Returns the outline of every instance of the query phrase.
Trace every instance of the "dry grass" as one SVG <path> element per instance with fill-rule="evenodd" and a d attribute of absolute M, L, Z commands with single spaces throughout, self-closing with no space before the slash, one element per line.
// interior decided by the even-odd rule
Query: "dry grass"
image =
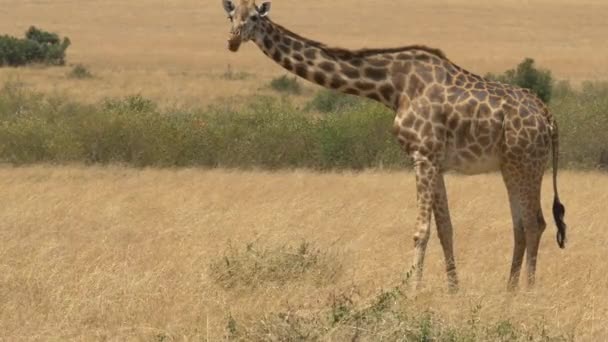
<path fill-rule="evenodd" d="M 354 293 L 362 304 L 400 283 L 411 256 L 411 236 L 415 205 L 413 175 L 406 172 L 379 172 L 317 174 L 305 171 L 268 173 L 215 170 L 141 170 L 118 168 L 53 167 L 40 166 L 22 168 L 0 167 L 0 340 L 76 340 L 111 339 L 118 340 L 223 339 L 230 316 L 237 322 L 257 323 L 266 313 L 292 311 L 303 315 L 326 308 L 336 293 Z M 605 228 L 608 176 L 599 173 L 563 172 L 560 177 L 561 193 L 568 210 L 567 219 L 571 229 L 569 247 L 564 251 L 558 249 L 554 239 L 555 227 L 550 225 L 542 241 L 537 290 L 512 296 L 504 292 L 513 240 L 506 196 L 498 174 L 469 177 L 450 175 L 447 181 L 456 233 L 456 250 L 463 291 L 453 296 L 447 294 L 441 252 L 436 237 L 432 236 L 425 275 L 425 288 L 412 303 L 414 312 L 432 310 L 448 323 L 460 324 L 468 319 L 479 303 L 479 317 L 488 322 L 510 319 L 519 327 L 530 327 L 543 322 L 552 333 L 574 333 L 577 340 L 603 340 L 608 338 L 608 264 L 604 261 L 608 232 Z M 285 265 L 303 265 L 304 276 L 290 278 L 286 271 L 302 273 L 294 268 L 278 267 L 284 280 L 274 282 L 269 267 L 259 269 L 255 286 L 225 286 L 226 273 L 217 273 L 218 262 L 226 259 L 250 262 L 247 255 Z M 543 206 L 548 217 L 551 194 L 549 182 L 545 182 Z M 274 251 L 302 257 L 276 259 Z M 302 253 L 303 240 L 315 247 Z M 328 278 L 327 266 L 336 271 Z M 323 339 L 332 339 L 331 330 Z"/>
<path fill-rule="evenodd" d="M 49 92 L 66 92 L 88 101 L 95 101 L 104 97 L 138 93 L 169 104 L 199 104 L 236 95 L 253 95 L 258 93 L 262 84 L 284 72 L 249 43 L 239 54 L 231 54 L 225 49 L 229 24 L 218 1 L 183 0 L 179 1 L 149 0 L 144 1 L 90 0 L 41 1 L 37 0 L 4 0 L 0 9 L 0 32 L 20 36 L 31 24 L 69 36 L 73 43 L 68 52 L 69 62 L 87 65 L 97 78 L 85 81 L 66 78 L 68 68 L 0 70 L 0 83 L 10 77 L 19 78 L 34 88 Z M 355 5 L 347 0 L 310 2 L 291 0 L 284 0 L 273 4 L 272 18 L 304 35 L 333 44 L 352 48 L 391 46 L 419 43 L 442 48 L 453 61 L 477 73 L 503 71 L 514 66 L 526 56 L 535 58 L 541 66 L 550 68 L 558 79 L 568 79 L 576 83 L 583 80 L 608 79 L 608 45 L 604 42 L 608 33 L 608 2 L 600 0 L 586 0 L 532 1 L 506 0 L 499 3 L 477 0 L 432 1 L 418 0 L 403 2 L 380 0 Z M 221 77 L 230 64 L 235 71 L 253 72 L 255 77 L 240 81 L 226 80 Z"/>

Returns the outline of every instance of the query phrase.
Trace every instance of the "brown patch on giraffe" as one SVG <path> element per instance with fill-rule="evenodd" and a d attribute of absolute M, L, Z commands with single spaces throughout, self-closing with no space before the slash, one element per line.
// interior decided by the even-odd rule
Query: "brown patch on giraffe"
<path fill-rule="evenodd" d="M 414 59 L 423 63 L 429 63 L 431 62 L 431 58 L 429 55 L 425 54 L 415 54 L 414 57 Z"/>
<path fill-rule="evenodd" d="M 298 41 L 294 41 L 292 45 L 292 47 L 295 51 L 299 52 L 303 49 L 303 45 L 302 43 Z"/>
<path fill-rule="evenodd" d="M 375 88 L 377 86 L 373 83 L 369 82 L 358 81 L 354 83 L 355 87 L 363 91 L 367 91 Z"/>
<path fill-rule="evenodd" d="M 454 131 L 458 126 L 460 122 L 460 120 L 458 116 L 457 115 L 453 115 L 449 117 L 448 122 L 448 128 L 452 131 Z"/>
<path fill-rule="evenodd" d="M 381 96 L 376 93 L 369 93 L 371 94 L 367 94 L 366 96 L 371 99 L 379 102 L 383 102 L 382 101 L 380 97 Z"/>
<path fill-rule="evenodd" d="M 300 63 L 295 65 L 295 73 L 299 76 L 303 78 L 308 78 L 308 69 L 306 65 L 302 63 Z"/>
<path fill-rule="evenodd" d="M 308 49 L 304 51 L 304 56 L 309 59 L 316 59 L 317 55 L 317 50 L 313 49 Z"/>
<path fill-rule="evenodd" d="M 435 84 L 430 87 L 426 90 L 426 95 L 429 100 L 434 103 L 444 103 L 446 98 L 445 94 L 445 90 L 442 86 L 438 84 Z"/>
<path fill-rule="evenodd" d="M 412 143 L 414 142 L 418 142 L 419 140 L 419 138 L 417 134 L 413 131 L 409 129 L 402 129 L 400 132 L 400 136 L 402 136 L 406 142 Z"/>
<path fill-rule="evenodd" d="M 474 90 L 470 92 L 473 96 L 474 97 L 481 102 L 483 102 L 487 99 L 488 95 L 488 94 L 486 91 Z"/>
<path fill-rule="evenodd" d="M 441 140 L 445 139 L 447 131 L 445 127 L 442 125 L 435 125 L 433 129 L 434 131 L 434 136 L 441 139 Z"/>
<path fill-rule="evenodd" d="M 338 89 L 342 87 L 348 83 L 340 77 L 336 75 L 334 75 L 331 80 L 330 85 L 330 87 L 334 89 Z"/>
<path fill-rule="evenodd" d="M 458 148 L 462 148 L 466 146 L 467 145 L 471 128 L 471 124 L 472 124 L 470 120 L 463 120 L 458 126 L 456 130 L 455 131 L 455 139 L 456 145 Z"/>
<path fill-rule="evenodd" d="M 404 127 L 408 127 L 406 128 L 412 127 L 414 123 L 416 118 L 415 115 L 411 114 L 406 115 L 401 122 L 401 126 Z"/>
<path fill-rule="evenodd" d="M 284 44 L 288 46 L 290 46 L 292 43 L 293 42 L 292 39 L 287 36 L 284 36 L 282 42 Z"/>
<path fill-rule="evenodd" d="M 400 60 L 411 60 L 415 57 L 411 54 L 401 53 L 399 54 L 398 54 L 396 58 Z"/>
<path fill-rule="evenodd" d="M 477 138 L 478 143 L 482 146 L 489 146 L 490 142 L 490 137 L 488 136 L 481 136 Z"/>
<path fill-rule="evenodd" d="M 353 79 L 360 78 L 361 75 L 360 74 L 358 70 L 344 63 L 340 63 L 340 67 L 342 72 L 349 78 Z"/>
<path fill-rule="evenodd" d="M 368 60 L 368 62 L 371 66 L 376 67 L 385 67 L 391 63 L 391 61 L 390 60 L 382 59 L 370 59 L 372 60 Z"/>
<path fill-rule="evenodd" d="M 458 74 L 456 77 L 454 84 L 457 86 L 464 86 L 466 83 L 466 77 L 462 74 Z"/>
<path fill-rule="evenodd" d="M 413 63 L 409 62 L 395 62 L 390 69 L 390 73 L 394 75 L 397 74 L 407 75 L 411 73 L 413 67 Z"/>
<path fill-rule="evenodd" d="M 294 53 L 292 56 L 292 58 L 299 62 L 303 62 L 304 60 L 303 56 L 297 53 Z"/>
<path fill-rule="evenodd" d="M 433 130 L 433 126 L 430 122 L 426 121 L 422 127 L 421 134 L 422 137 L 428 137 L 432 136 Z"/>
<path fill-rule="evenodd" d="M 282 62 L 282 65 L 288 70 L 292 71 L 293 69 L 293 67 L 291 61 L 288 57 L 285 57 Z"/>
<path fill-rule="evenodd" d="M 444 84 L 445 82 L 447 73 L 443 69 L 436 66 L 433 67 L 433 72 L 435 80 L 437 83 Z"/>
<path fill-rule="evenodd" d="M 335 71 L 335 64 L 331 62 L 326 61 L 319 63 L 319 67 L 324 71 L 327 72 L 331 72 Z"/>
<path fill-rule="evenodd" d="M 359 58 L 354 58 L 350 60 L 349 59 L 348 63 L 355 67 L 361 67 L 363 64 L 363 60 Z"/>
<path fill-rule="evenodd" d="M 275 50 L 272 56 L 273 60 L 279 63 L 281 62 L 282 58 L 282 57 L 281 53 L 277 50 Z"/>
<path fill-rule="evenodd" d="M 286 54 L 290 53 L 291 50 L 290 47 L 287 46 L 283 44 L 280 44 L 277 46 L 280 51 Z"/>
<path fill-rule="evenodd" d="M 326 80 L 326 75 L 321 72 L 315 72 L 313 76 L 315 82 L 321 85 L 324 85 Z"/>
<path fill-rule="evenodd" d="M 405 80 L 406 76 L 401 74 L 394 74 L 391 80 L 392 80 L 393 85 L 394 85 L 398 92 L 402 92 L 405 86 Z"/>
<path fill-rule="evenodd" d="M 431 83 L 435 81 L 434 76 L 434 74 L 432 66 L 428 64 L 416 63 L 415 65 L 414 63 L 415 69 L 415 71 L 421 78 L 426 84 Z"/>
<path fill-rule="evenodd" d="M 346 88 L 348 89 L 344 90 L 345 93 L 353 95 L 359 95 L 360 93 L 361 92 L 357 89 L 353 88 Z"/>
<path fill-rule="evenodd" d="M 378 81 L 385 80 L 387 77 L 387 70 L 383 68 L 374 68 L 370 67 L 364 69 L 364 75 L 368 78 L 373 79 L 371 80 Z"/>
<path fill-rule="evenodd" d="M 450 103 L 457 103 L 461 101 L 465 100 L 470 96 L 468 92 L 464 89 L 460 87 L 453 86 L 447 89 L 447 101 Z"/>
<path fill-rule="evenodd" d="M 442 64 L 442 60 L 434 56 L 432 56 L 431 59 L 431 64 L 433 64 L 435 66 L 441 66 Z"/>
<path fill-rule="evenodd" d="M 491 95 L 489 97 L 489 103 L 492 108 L 497 108 L 499 107 L 501 103 L 501 99 L 499 96 Z"/>
<path fill-rule="evenodd" d="M 417 75 L 411 75 L 409 78 L 409 82 L 407 82 L 408 86 L 407 87 L 406 93 L 410 99 L 416 98 L 424 92 L 425 85 L 420 79 Z"/>
<path fill-rule="evenodd" d="M 263 40 L 264 47 L 268 50 L 272 48 L 274 44 L 272 40 L 267 37 L 266 36 Z"/>
<path fill-rule="evenodd" d="M 491 117 L 492 113 L 492 111 L 490 107 L 485 103 L 481 103 L 479 106 L 478 111 L 478 117 L 483 118 L 489 119 Z"/>
<path fill-rule="evenodd" d="M 529 127 L 536 127 L 536 121 L 534 117 L 533 116 L 529 116 L 525 118 L 524 117 L 523 122 L 524 126 Z"/>
<path fill-rule="evenodd" d="M 390 102 L 393 94 L 394 94 L 395 90 L 391 84 L 382 84 L 384 85 L 380 86 L 379 91 L 382 96 L 386 101 Z"/>
<path fill-rule="evenodd" d="M 445 76 L 445 80 L 444 83 L 449 86 L 452 85 L 453 85 L 454 81 L 453 75 L 448 72 Z"/>

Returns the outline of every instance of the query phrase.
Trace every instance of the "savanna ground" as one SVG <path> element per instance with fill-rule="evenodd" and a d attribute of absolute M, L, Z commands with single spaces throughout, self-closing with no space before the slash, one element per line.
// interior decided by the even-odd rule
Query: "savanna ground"
<path fill-rule="evenodd" d="M 415 209 L 414 176 L 410 172 L 371 170 L 361 172 L 251 171 L 184 169 L 138 169 L 115 166 L 5 166 L 0 171 L 0 340 L 346 340 L 471 340 L 558 339 L 592 341 L 608 339 L 608 265 L 604 261 L 608 234 L 605 230 L 608 176 L 598 172 L 566 171 L 560 174 L 559 184 L 570 229 L 567 250 L 557 249 L 550 208 L 551 190 L 548 176 L 543 189 L 543 207 L 549 224 L 541 245 L 537 289 L 512 295 L 505 292 L 512 247 L 511 225 L 505 190 L 498 174 L 469 177 L 450 175 L 447 180 L 455 233 L 456 252 L 462 290 L 456 295 L 447 294 L 443 258 L 436 236 L 431 237 L 425 271 L 425 286 L 415 297 L 405 291 L 410 260 Z M 222 101 L 237 105 L 252 96 L 272 94 L 267 81 L 284 73 L 250 44 L 235 55 L 225 50 L 229 25 L 219 3 L 195 1 L 54 1 L 6 0 L 0 8 L 0 32 L 21 36 L 30 24 L 71 37 L 68 63 L 83 63 L 94 76 L 83 81 L 66 76 L 72 67 L 0 69 L 0 84 L 16 81 L 28 89 L 87 103 L 138 93 L 164 106 L 196 107 Z M 608 80 L 607 3 L 603 1 L 503 1 L 499 4 L 474 0 L 397 2 L 384 0 L 359 5 L 345 0 L 309 2 L 288 0 L 274 3 L 271 18 L 306 36 L 345 47 L 376 47 L 421 43 L 442 48 L 454 62 L 479 74 L 504 71 L 528 56 L 572 84 Z M 317 88 L 309 85 L 295 101 L 305 101 Z"/>
<path fill-rule="evenodd" d="M 541 244 L 537 289 L 513 295 L 505 291 L 512 245 L 512 233 L 506 193 L 498 174 L 470 177 L 450 175 L 447 180 L 455 230 L 456 252 L 462 289 L 457 295 L 448 295 L 441 248 L 435 235 L 429 244 L 424 286 L 414 299 L 404 292 L 387 298 L 375 315 L 364 310 L 401 286 L 412 255 L 412 226 L 415 209 L 414 177 L 410 172 L 315 173 L 307 171 L 255 172 L 189 169 L 175 170 L 35 166 L 0 169 L 0 232 L 1 236 L 0 329 L 5 340 L 115 339 L 219 340 L 223 338 L 298 340 L 299 335 L 339 341 L 360 332 L 364 340 L 394 339 L 396 335 L 418 340 L 434 336 L 439 328 L 452 326 L 459 340 L 512 340 L 512 331 L 530 330 L 538 341 L 544 336 L 591 341 L 604 340 L 608 334 L 608 265 L 603 261 L 608 235 L 605 229 L 608 177 L 596 172 L 563 172 L 559 180 L 571 230 L 568 249 L 560 250 L 555 243 L 555 226 L 549 225 Z M 548 178 L 543 187 L 543 210 L 550 214 L 551 187 Z M 429 317 L 429 322 L 390 314 L 393 310 L 415 317 Z M 378 316 L 379 322 L 356 321 L 362 311 L 368 321 Z M 441 338 L 449 341 L 447 327 Z M 424 324 L 431 330 L 426 336 Z"/>

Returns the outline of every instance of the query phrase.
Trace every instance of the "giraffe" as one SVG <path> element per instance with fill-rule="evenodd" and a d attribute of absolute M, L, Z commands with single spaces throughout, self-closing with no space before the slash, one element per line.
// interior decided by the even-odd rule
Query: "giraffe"
<path fill-rule="evenodd" d="M 509 278 L 507 284 L 508 291 L 517 289 L 525 253 L 528 286 L 533 288 L 540 240 L 546 225 L 540 203 L 542 177 L 550 157 L 553 161 L 553 214 L 557 229 L 556 239 L 560 248 L 565 248 L 566 228 L 564 221 L 565 208 L 559 198 L 557 189 L 558 151 L 558 129 L 555 119 L 541 100 L 528 90 L 484 79 L 452 63 L 441 50 L 419 45 L 414 45 L 395 48 L 351 50 L 329 47 L 322 43 L 305 38 L 269 20 L 270 2 L 264 2 L 259 6 L 252 0 L 221 0 L 232 24 L 227 49 L 236 53 L 243 42 L 253 41 L 263 53 L 288 71 L 319 85 L 344 93 L 369 98 L 383 104 L 396 112 L 392 132 L 407 155 L 413 159 L 416 181 L 417 214 L 414 238 L 414 256 L 411 270 L 413 289 L 418 288 L 422 279 L 425 252 L 430 235 L 431 215 L 434 216 L 438 236 L 443 250 L 449 290 L 455 293 L 459 286 L 453 247 L 453 232 L 443 174 L 447 171 L 454 170 L 467 174 L 500 171 L 507 190 L 513 225 L 514 245 Z"/>

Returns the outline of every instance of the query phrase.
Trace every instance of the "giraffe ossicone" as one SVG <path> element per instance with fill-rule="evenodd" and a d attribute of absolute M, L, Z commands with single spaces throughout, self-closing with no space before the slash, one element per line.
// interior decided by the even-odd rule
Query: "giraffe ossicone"
<path fill-rule="evenodd" d="M 508 285 L 509 289 L 516 289 L 525 253 L 528 284 L 533 286 L 540 240 L 546 225 L 541 208 L 540 200 L 542 179 L 548 161 L 552 156 L 554 197 L 553 214 L 557 227 L 557 241 L 560 248 L 565 248 L 566 228 L 563 218 L 565 211 L 557 193 L 558 129 L 554 118 L 543 102 L 530 91 L 501 83 L 489 81 L 454 64 L 440 50 L 418 45 L 384 49 L 349 50 L 329 47 L 322 43 L 305 38 L 275 23 L 268 18 L 271 3 L 265 2 L 258 7 L 253 0 L 221 0 L 232 24 L 228 48 L 235 53 L 243 43 L 251 40 L 270 58 L 287 70 L 314 83 L 344 93 L 368 98 L 380 102 L 396 112 L 393 133 L 405 152 L 414 160 L 418 209 L 414 239 L 414 258 L 412 266 L 415 286 L 421 282 L 425 253 L 430 234 L 431 214 L 435 217 L 437 231 L 444 254 L 449 287 L 454 291 L 459 287 L 453 248 L 453 232 L 443 175 L 449 169 L 471 174 L 493 171 L 501 171 L 507 190 L 514 230 L 514 249 Z"/>

